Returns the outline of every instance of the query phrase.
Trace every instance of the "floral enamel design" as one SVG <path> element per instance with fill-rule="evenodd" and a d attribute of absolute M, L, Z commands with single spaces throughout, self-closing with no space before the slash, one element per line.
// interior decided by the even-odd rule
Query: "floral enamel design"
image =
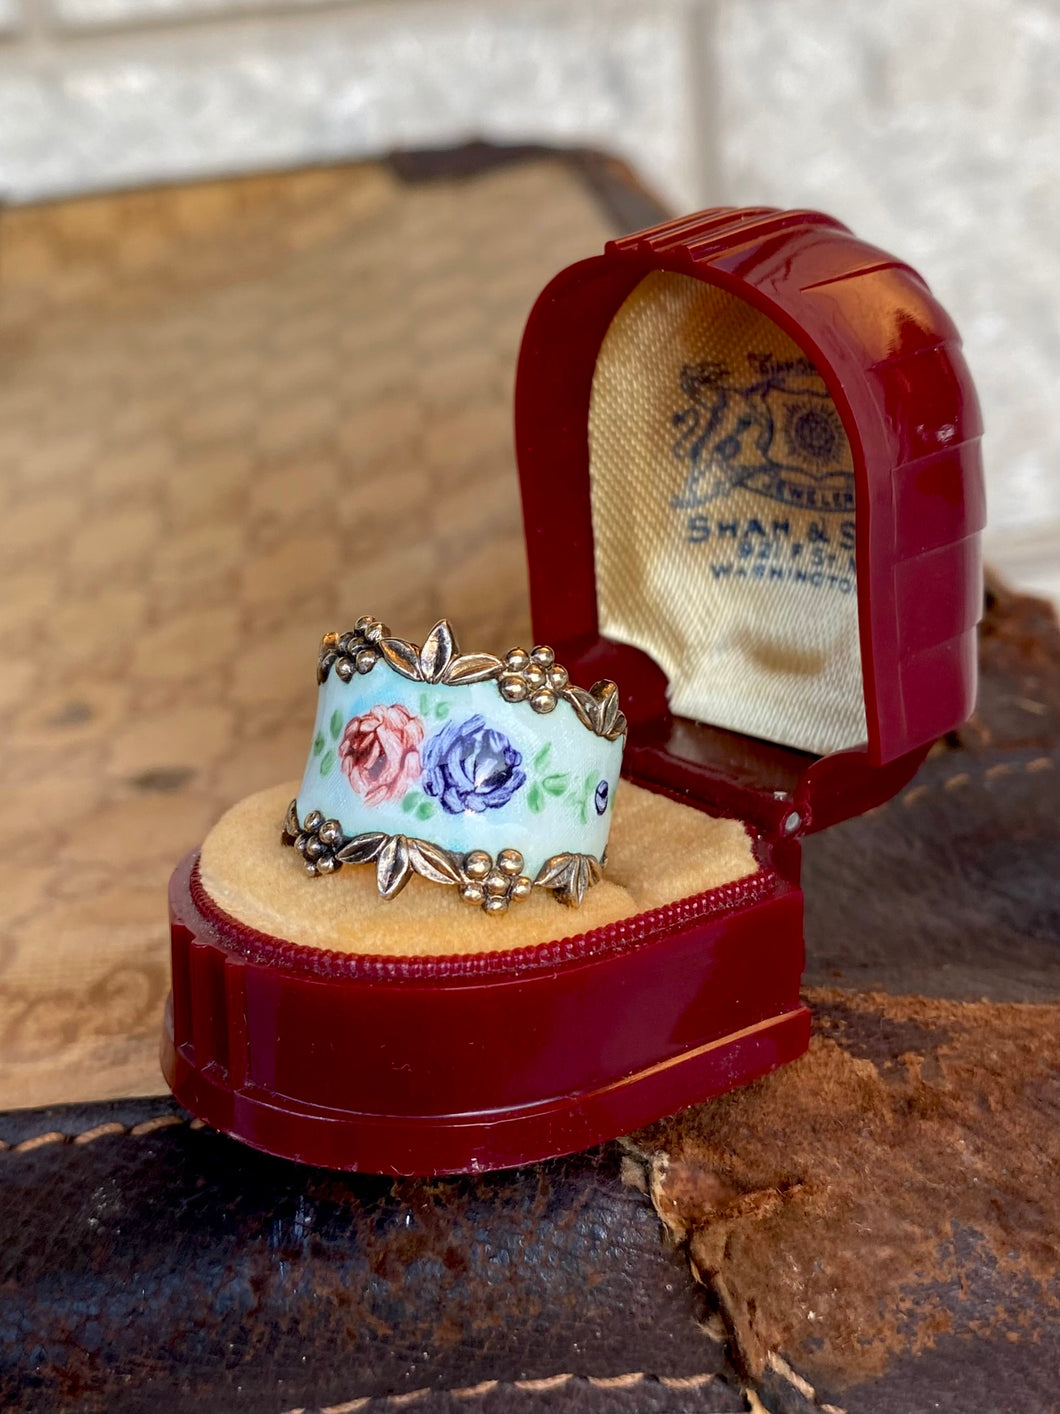
<path fill-rule="evenodd" d="M 552 742 L 546 742 L 533 758 L 532 765 L 535 777 L 528 790 L 527 803 L 532 813 L 539 814 L 555 801 L 560 801 L 578 817 L 583 825 L 588 823 L 592 813 L 598 816 L 604 815 L 611 800 L 610 785 L 593 770 L 582 776 L 558 769 L 552 759 Z"/>
<path fill-rule="evenodd" d="M 383 899 L 396 898 L 415 873 L 432 882 L 456 886 L 463 901 L 491 913 L 505 912 L 511 903 L 528 898 L 535 886 L 551 890 L 559 902 L 572 906 L 580 904 L 587 888 L 602 877 L 602 862 L 589 854 L 565 853 L 548 858 L 534 879 L 523 872 L 523 856 L 515 849 L 501 849 L 495 859 L 485 850 L 473 850 L 463 855 L 418 838 L 370 831 L 348 838 L 337 820 L 326 820 L 320 811 L 312 811 L 300 823 L 295 800 L 291 802 L 284 825 L 281 842 L 300 853 L 309 876 L 332 874 L 345 865 L 375 863 L 378 890 Z"/>
<path fill-rule="evenodd" d="M 423 722 L 401 704 L 375 706 L 369 712 L 351 719 L 346 723 L 338 749 L 340 765 L 352 789 L 370 806 L 402 799 L 411 785 L 419 779 L 422 769 L 420 748 L 426 734 Z"/>
<path fill-rule="evenodd" d="M 521 769 L 522 757 L 504 733 L 488 725 L 480 713 L 461 723 L 451 722 L 429 740 L 423 754 L 423 786 L 426 794 L 439 800 L 442 807 L 449 814 L 477 813 L 505 806 L 525 783 L 527 774 Z"/>
<path fill-rule="evenodd" d="M 385 663 L 398 677 L 423 686 L 416 700 L 374 701 L 358 692 L 352 716 L 332 695 L 328 715 L 319 721 L 310 756 L 321 782 L 331 778 L 324 794 L 336 819 L 302 799 L 306 817 L 299 821 L 297 801 L 292 802 L 283 830 L 283 842 L 297 849 L 310 876 L 332 873 L 348 864 L 375 864 L 378 890 L 386 900 L 397 895 L 413 875 L 454 886 L 465 901 L 497 914 L 541 886 L 566 903 L 579 904 L 587 888 L 601 877 L 601 863 L 594 853 L 561 852 L 544 859 L 536 848 L 530 874 L 518 849 L 497 847 L 497 833 L 485 834 L 496 854 L 464 844 L 450 848 L 419 837 L 421 823 L 432 819 L 451 847 L 455 843 L 446 818 L 467 820 L 501 810 L 517 799 L 516 828 L 526 833 L 526 817 L 562 807 L 563 831 L 592 828 L 586 840 L 602 852 L 602 836 L 594 823 L 610 809 L 612 788 L 596 763 L 579 753 L 565 763 L 555 761 L 551 739 L 528 747 L 523 732 L 503 719 L 524 702 L 537 715 L 552 713 L 565 700 L 584 729 L 613 743 L 627 731 L 614 683 L 599 682 L 589 691 L 573 686 L 549 646 L 512 650 L 502 659 L 489 654 L 460 654 L 449 622 L 436 623 L 422 646 L 393 637 L 381 621 L 364 616 L 350 632 L 323 636 L 316 674 L 322 687 L 332 673 L 345 684 Z M 338 776 L 360 802 L 353 829 L 362 824 L 363 808 L 380 811 L 380 827 L 347 834 L 341 819 L 351 822 L 336 790 Z M 481 695 L 471 695 L 476 710 L 467 711 L 468 694 L 450 694 L 448 688 L 493 683 L 499 694 L 495 712 Z M 396 826 L 393 806 L 408 823 Z"/>

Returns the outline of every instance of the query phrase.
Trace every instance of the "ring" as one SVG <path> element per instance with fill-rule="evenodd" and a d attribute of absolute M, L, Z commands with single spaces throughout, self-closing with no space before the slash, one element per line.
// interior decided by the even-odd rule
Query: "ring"
<path fill-rule="evenodd" d="M 499 914 L 540 886 L 568 905 L 579 905 L 587 888 L 601 878 L 627 726 L 615 683 L 604 680 L 586 690 L 571 684 L 550 647 L 514 648 L 502 658 L 483 653 L 460 654 L 451 625 L 444 618 L 433 627 L 422 646 L 391 636 L 386 625 L 364 616 L 349 633 L 324 635 L 317 663 L 318 709 L 305 775 L 284 821 L 282 840 L 300 853 L 309 876 L 332 874 L 345 865 L 374 863 L 381 898 L 395 898 L 413 875 L 457 888 L 463 901 Z"/>

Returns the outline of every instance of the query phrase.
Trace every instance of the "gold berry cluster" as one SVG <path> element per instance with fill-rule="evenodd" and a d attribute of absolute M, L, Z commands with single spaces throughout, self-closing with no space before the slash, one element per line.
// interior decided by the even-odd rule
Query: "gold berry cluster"
<path fill-rule="evenodd" d="M 559 694 L 568 684 L 568 674 L 564 668 L 556 664 L 553 649 L 545 644 L 533 648 L 529 654 L 522 648 L 513 648 L 506 656 L 498 681 L 499 691 L 506 701 L 515 703 L 527 700 L 537 713 L 548 713 L 555 709 Z"/>
<path fill-rule="evenodd" d="M 329 874 L 341 868 L 341 861 L 335 856 L 346 840 L 338 820 L 326 819 L 320 811 L 312 811 L 305 819 L 300 830 L 292 841 L 296 850 L 303 858 L 307 873 L 311 876 Z"/>
<path fill-rule="evenodd" d="M 389 636 L 389 630 L 386 625 L 371 617 L 365 616 L 358 620 L 354 630 L 339 635 L 333 632 L 323 636 L 318 659 L 318 682 L 323 683 L 332 667 L 342 682 L 350 682 L 355 674 L 368 674 L 382 657 L 378 645 L 382 638 Z"/>
<path fill-rule="evenodd" d="M 481 906 L 488 914 L 506 911 L 510 903 L 528 898 L 534 885 L 532 879 L 523 872 L 524 860 L 520 852 L 514 849 L 502 849 L 495 860 L 484 850 L 473 850 L 464 857 L 462 870 L 467 879 L 460 887 L 461 897 L 467 904 Z"/>

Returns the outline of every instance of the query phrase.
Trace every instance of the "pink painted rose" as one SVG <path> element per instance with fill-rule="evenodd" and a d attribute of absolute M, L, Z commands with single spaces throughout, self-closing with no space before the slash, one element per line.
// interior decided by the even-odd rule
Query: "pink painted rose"
<path fill-rule="evenodd" d="M 401 704 L 376 706 L 364 715 L 353 718 L 346 724 L 339 750 L 341 766 L 353 790 L 362 797 L 368 806 L 401 799 L 411 784 L 420 777 L 422 767 L 419 749 L 425 735 L 424 724 Z"/>

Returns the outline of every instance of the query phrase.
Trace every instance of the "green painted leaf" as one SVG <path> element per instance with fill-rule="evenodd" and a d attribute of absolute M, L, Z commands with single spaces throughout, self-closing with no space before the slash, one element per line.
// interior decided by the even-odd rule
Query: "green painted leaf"
<path fill-rule="evenodd" d="M 531 810 L 536 813 L 540 813 L 544 807 L 545 801 L 540 785 L 535 782 L 531 787 L 527 795 L 528 804 Z"/>
<path fill-rule="evenodd" d="M 546 742 L 533 759 L 533 764 L 534 768 L 539 770 L 543 768 L 548 760 L 551 752 L 551 742 Z"/>
<path fill-rule="evenodd" d="M 329 749 L 320 761 L 320 774 L 325 777 L 331 773 L 336 761 L 336 756 L 334 750 Z"/>
<path fill-rule="evenodd" d="M 329 723 L 329 727 L 332 740 L 337 740 L 343 727 L 343 716 L 340 710 L 336 709 L 332 714 Z"/>
<path fill-rule="evenodd" d="M 312 747 L 312 753 L 314 757 L 319 756 L 324 749 L 325 743 L 325 738 L 322 732 L 318 732 L 314 739 Z"/>
<path fill-rule="evenodd" d="M 590 800 L 594 794 L 597 777 L 595 772 L 590 772 L 585 778 L 580 791 L 575 795 L 582 823 L 588 824 L 588 809 Z"/>
<path fill-rule="evenodd" d="M 403 798 L 401 804 L 401 808 L 404 813 L 409 813 L 413 811 L 421 798 L 419 792 L 415 791 L 410 791 Z"/>
<path fill-rule="evenodd" d="M 435 814 L 435 806 L 429 800 L 424 800 L 417 806 L 416 813 L 416 817 L 421 820 L 428 820 Z"/>
<path fill-rule="evenodd" d="M 544 778 L 541 784 L 545 792 L 552 796 L 562 796 L 567 790 L 569 783 L 569 776 L 565 774 L 554 774 Z"/>
<path fill-rule="evenodd" d="M 448 704 L 444 703 L 439 703 L 435 706 L 434 713 L 435 717 L 439 719 L 446 719 L 449 715 L 450 709 Z"/>
<path fill-rule="evenodd" d="M 431 708 L 431 704 L 429 696 L 425 693 L 421 693 L 419 697 L 419 710 L 421 717 L 425 717 L 429 715 Z"/>

